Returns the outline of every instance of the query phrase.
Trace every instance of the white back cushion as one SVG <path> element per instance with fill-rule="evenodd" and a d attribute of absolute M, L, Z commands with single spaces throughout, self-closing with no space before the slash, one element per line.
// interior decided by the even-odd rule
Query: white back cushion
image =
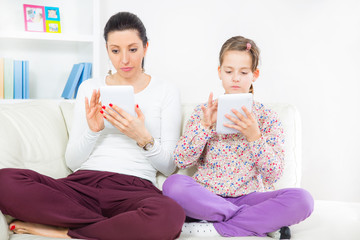
<path fill-rule="evenodd" d="M 65 164 L 64 155 L 68 138 L 66 127 L 61 111 L 56 101 L 42 100 L 35 100 L 33 101 L 18 102 L 7 104 L 0 104 L 0 168 L 18 168 L 31 169 L 43 174 L 56 178 L 66 177 L 70 172 Z"/>
<path fill-rule="evenodd" d="M 11 167 L 32 169 L 40 173 L 57 178 L 66 176 L 70 173 L 69 169 L 65 166 L 64 155 L 68 138 L 68 131 L 71 127 L 74 103 L 73 101 L 65 101 L 61 102 L 52 100 L 33 100 L 25 102 L 6 104 L 1 104 L 8 101 L 0 101 L 0 164 L 0 168 Z M 275 185 L 276 189 L 291 187 L 299 187 L 301 179 L 301 126 L 299 113 L 293 105 L 276 103 L 277 104 L 265 104 L 277 112 L 282 123 L 286 134 L 285 143 L 285 168 L 283 176 Z M 182 124 L 183 128 L 190 117 L 196 105 L 197 104 L 182 104 Z M 177 173 L 192 176 L 196 170 L 196 166 L 185 170 L 178 170 Z M 157 179 L 159 189 L 166 178 L 163 175 L 159 174 Z"/>
<path fill-rule="evenodd" d="M 285 165 L 283 175 L 277 183 L 275 183 L 275 188 L 278 189 L 290 187 L 300 187 L 301 179 L 301 121 L 299 113 L 295 106 L 288 104 L 281 104 L 267 104 L 267 106 L 277 112 L 281 122 L 282 122 L 285 133 Z"/>

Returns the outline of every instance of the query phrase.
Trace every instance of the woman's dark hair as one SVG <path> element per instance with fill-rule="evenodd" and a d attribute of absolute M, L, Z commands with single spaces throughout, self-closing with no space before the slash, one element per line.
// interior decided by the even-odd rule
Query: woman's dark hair
<path fill-rule="evenodd" d="M 142 22 L 135 14 L 128 12 L 119 12 L 110 17 L 104 28 L 104 38 L 107 44 L 108 39 L 108 35 L 110 32 L 117 31 L 132 30 L 136 30 L 138 33 L 138 35 L 142 42 L 144 47 L 145 47 L 148 41 L 147 35 L 146 33 L 146 29 Z M 142 62 L 142 67 L 144 67 L 144 58 Z"/>

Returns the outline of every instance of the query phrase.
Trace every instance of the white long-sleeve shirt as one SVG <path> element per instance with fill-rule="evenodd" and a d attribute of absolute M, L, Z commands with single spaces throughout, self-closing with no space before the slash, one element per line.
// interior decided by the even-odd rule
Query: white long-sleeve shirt
<path fill-rule="evenodd" d="M 106 171 L 135 176 L 152 181 L 155 185 L 157 170 L 166 175 L 170 175 L 175 169 L 175 165 L 173 159 L 173 151 L 180 136 L 181 116 L 180 94 L 178 90 L 172 85 L 157 80 L 152 78 L 148 86 L 143 90 L 135 95 L 135 104 L 138 104 L 145 117 L 145 125 L 148 130 L 155 140 L 154 146 L 148 152 L 137 146 L 136 141 L 126 136 L 116 129 L 110 129 L 106 128 L 99 132 L 92 132 L 89 128 L 86 120 L 85 109 L 85 95 L 90 100 L 93 89 L 97 89 L 106 85 L 105 80 L 90 79 L 82 83 L 79 89 L 75 105 L 73 122 L 65 155 L 67 166 L 74 171 L 81 170 L 87 170 Z"/>

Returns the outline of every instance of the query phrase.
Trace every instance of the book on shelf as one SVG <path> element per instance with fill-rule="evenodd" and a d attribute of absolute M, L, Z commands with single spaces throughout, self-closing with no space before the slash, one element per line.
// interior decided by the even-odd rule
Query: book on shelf
<path fill-rule="evenodd" d="M 74 98 L 76 98 L 79 86 L 81 85 L 81 83 L 90 78 L 91 78 L 92 74 L 92 63 L 87 62 L 85 62 L 81 64 L 84 64 L 84 68 L 81 76 L 77 84 L 75 91 Z"/>
<path fill-rule="evenodd" d="M 22 75 L 23 73 L 22 80 L 22 98 L 25 99 L 29 99 L 29 61 L 25 60 L 27 61 L 22 61 Z"/>
<path fill-rule="evenodd" d="M 81 83 L 86 80 L 90 78 L 91 78 L 92 64 L 93 63 L 86 62 L 82 62 L 84 63 L 80 63 L 74 64 L 71 71 L 61 96 L 65 99 L 69 99 L 76 98 L 78 89 Z"/>
<path fill-rule="evenodd" d="M 23 72 L 22 61 L 16 60 L 14 62 L 14 99 L 22 99 L 22 98 L 23 80 L 22 82 Z"/>
<path fill-rule="evenodd" d="M 84 67 L 84 65 L 80 64 L 74 64 L 71 71 L 64 89 L 63 92 L 61 96 L 66 99 L 70 99 L 73 98 L 75 90 L 75 89 L 80 78 Z"/>
<path fill-rule="evenodd" d="M 5 58 L 4 61 L 4 98 L 7 99 L 13 99 L 14 95 L 14 61 L 13 59 Z"/>
<path fill-rule="evenodd" d="M 29 61 L 15 60 L 8 58 L 0 58 L 0 99 L 24 99 L 29 98 Z"/>

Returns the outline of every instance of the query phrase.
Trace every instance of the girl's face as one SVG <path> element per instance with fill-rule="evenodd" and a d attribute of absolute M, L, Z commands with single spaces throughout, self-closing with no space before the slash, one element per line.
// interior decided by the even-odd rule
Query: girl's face
<path fill-rule="evenodd" d="M 259 75 L 259 71 L 258 69 L 254 72 L 252 72 L 252 60 L 251 56 L 248 52 L 244 51 L 238 51 L 234 50 L 232 51 L 227 51 L 223 56 L 223 60 L 222 65 L 218 67 L 218 71 L 219 77 L 222 81 L 222 84 L 226 94 L 241 93 L 249 93 L 250 86 L 256 80 Z"/>
<path fill-rule="evenodd" d="M 125 30 L 123 31 L 115 31 L 108 33 L 107 50 L 110 59 L 114 67 L 119 75 L 124 78 L 131 78 L 143 71 L 142 70 L 142 61 L 146 54 L 148 44 L 144 47 L 142 42 L 138 35 L 138 32 L 135 30 Z"/>

